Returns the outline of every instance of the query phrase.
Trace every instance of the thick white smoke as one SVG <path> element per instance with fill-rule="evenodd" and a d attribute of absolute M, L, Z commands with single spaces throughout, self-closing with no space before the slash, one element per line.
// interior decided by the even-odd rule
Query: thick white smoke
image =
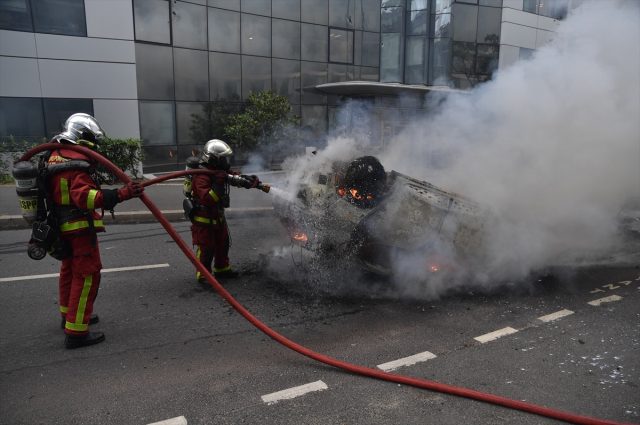
<path fill-rule="evenodd" d="M 488 244 L 490 259 L 479 275 L 467 270 L 464 277 L 481 281 L 515 279 L 546 265 L 576 263 L 610 251 L 619 243 L 616 231 L 616 215 L 628 200 L 640 195 L 640 2 L 595 1 L 585 5 L 558 26 L 554 40 L 537 51 L 531 60 L 523 60 L 497 73 L 492 81 L 479 85 L 468 95 L 448 96 L 425 121 L 417 123 L 390 142 L 393 147 L 378 157 L 387 170 L 393 169 L 474 199 L 510 217 L 509 225 L 493 233 Z M 354 152 L 355 140 L 332 139 L 327 149 L 314 158 L 300 160 L 293 168 L 302 171 L 321 166 L 329 159 L 343 159 Z M 450 163 L 446 168 L 433 169 L 424 162 L 436 151 L 446 153 Z M 433 284 L 427 295 L 435 296 L 441 283 Z M 405 271 L 411 262 L 401 265 Z"/>

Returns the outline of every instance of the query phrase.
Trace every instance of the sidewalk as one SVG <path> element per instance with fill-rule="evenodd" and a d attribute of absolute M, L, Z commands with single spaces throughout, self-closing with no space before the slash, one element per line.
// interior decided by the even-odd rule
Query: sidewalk
<path fill-rule="evenodd" d="M 175 179 L 145 188 L 145 192 L 169 221 L 188 221 L 183 217 L 182 204 L 184 197 L 182 192 L 183 184 L 183 179 Z M 226 209 L 226 214 L 229 218 L 272 214 L 272 195 L 255 189 L 250 190 L 235 188 L 231 188 L 231 208 Z M 20 207 L 14 186 L 0 186 L 0 230 L 26 228 L 31 228 L 22 217 Z M 115 221 L 107 211 L 103 219 L 105 225 L 113 224 L 134 223 L 157 222 L 156 218 L 151 214 L 143 203 L 138 199 L 133 199 L 115 206 Z M 281 181 L 284 176 L 283 172 L 268 172 L 266 173 L 256 174 L 264 183 L 274 185 Z M 105 186 L 105 188 L 120 188 L 121 184 L 114 186 Z"/>

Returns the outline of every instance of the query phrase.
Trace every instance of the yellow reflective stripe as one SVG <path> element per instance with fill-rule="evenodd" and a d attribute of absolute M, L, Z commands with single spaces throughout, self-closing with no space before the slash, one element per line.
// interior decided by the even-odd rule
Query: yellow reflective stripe
<path fill-rule="evenodd" d="M 66 307 L 60 306 L 60 311 L 63 313 L 67 313 L 68 309 L 68 307 Z"/>
<path fill-rule="evenodd" d="M 80 324 L 80 325 L 68 322 L 66 322 L 66 326 L 65 324 L 66 329 L 77 331 L 84 331 L 88 329 L 88 324 Z"/>
<path fill-rule="evenodd" d="M 230 265 L 223 268 L 217 269 L 219 268 L 214 268 L 214 273 L 218 273 L 228 271 L 231 269 Z"/>
<path fill-rule="evenodd" d="M 85 220 L 74 222 L 69 223 L 65 223 L 59 226 L 60 231 L 64 232 L 81 229 L 90 227 L 88 222 L 85 218 Z M 103 227 L 103 223 L 102 220 L 94 220 L 94 227 Z"/>
<path fill-rule="evenodd" d="M 70 202 L 69 197 L 70 199 L 68 184 L 68 180 L 63 178 L 62 177 L 60 181 L 61 201 L 61 205 L 70 205 Z"/>
<path fill-rule="evenodd" d="M 95 198 L 98 192 L 98 190 L 92 189 L 89 192 L 89 194 L 87 200 L 87 209 L 92 209 L 96 208 L 94 206 Z"/>
<path fill-rule="evenodd" d="M 200 262 L 201 250 L 201 245 L 198 245 L 197 256 L 197 258 Z M 198 272 L 197 270 L 197 279 L 199 279 L 201 275 L 199 270 Z"/>
<path fill-rule="evenodd" d="M 214 201 L 218 202 L 219 200 L 219 198 L 212 189 L 209 192 L 210 196 L 214 199 Z"/>
<path fill-rule="evenodd" d="M 91 275 L 85 277 L 84 285 L 81 296 L 79 300 L 78 308 L 76 312 L 76 317 L 75 324 L 76 326 L 81 325 L 85 326 L 85 330 L 87 325 L 83 325 L 83 318 L 89 293 L 91 289 L 93 276 Z M 78 329 L 72 329 L 75 330 L 80 330 Z"/>
<path fill-rule="evenodd" d="M 209 223 L 213 222 L 213 224 L 217 224 L 217 220 L 211 220 L 207 218 L 204 217 L 194 216 L 193 220 L 196 221 L 209 224 Z"/>

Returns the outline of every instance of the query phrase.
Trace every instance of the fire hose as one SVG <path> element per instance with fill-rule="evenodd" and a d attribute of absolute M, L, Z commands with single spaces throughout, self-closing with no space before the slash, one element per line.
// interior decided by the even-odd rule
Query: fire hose
<path fill-rule="evenodd" d="M 421 379 L 409 377 L 359 366 L 342 361 L 317 353 L 290 340 L 276 332 L 260 321 L 234 299 L 206 269 L 148 196 L 144 193 L 139 197 L 195 267 L 207 280 L 220 296 L 248 321 L 265 334 L 288 348 L 312 359 L 340 369 L 370 377 L 468 398 L 577 424 L 602 425 L 623 425 L 623 423 L 579 415 L 504 397 Z M 113 172 L 120 180 L 126 184 L 132 181 L 126 174 L 107 159 L 96 152 L 84 147 L 76 145 L 64 145 L 65 148 L 82 153 L 94 161 L 99 162 Z M 189 170 L 169 174 L 141 184 L 145 186 L 189 174 L 214 174 L 208 170 Z M 35 155 L 43 151 L 59 149 L 61 144 L 55 143 L 48 143 L 36 147 L 30 150 L 21 157 L 19 161 L 27 161 Z"/>

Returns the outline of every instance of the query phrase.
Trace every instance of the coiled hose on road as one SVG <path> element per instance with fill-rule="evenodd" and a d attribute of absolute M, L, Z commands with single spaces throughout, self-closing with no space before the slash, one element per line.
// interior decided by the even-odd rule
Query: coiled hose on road
<path fill-rule="evenodd" d="M 226 301 L 249 322 L 261 331 L 284 346 L 310 358 L 331 366 L 370 377 L 454 395 L 494 404 L 576 424 L 601 425 L 624 425 L 623 423 L 584 416 L 545 407 L 517 400 L 453 386 L 372 369 L 348 363 L 317 353 L 298 344 L 288 339 L 269 328 L 255 317 L 234 299 L 202 265 L 194 254 L 147 195 L 143 193 L 140 198 L 150 211 L 157 219 L 191 262 L 217 292 Z M 114 173 L 125 184 L 132 181 L 124 172 L 98 153 L 82 146 L 65 144 L 64 148 L 80 152 L 93 160 L 102 164 Z M 214 174 L 207 170 L 189 170 L 174 173 L 143 183 L 145 186 L 189 174 Z M 48 143 L 33 148 L 22 156 L 21 161 L 26 161 L 42 151 L 59 149 L 61 145 L 57 143 Z"/>

